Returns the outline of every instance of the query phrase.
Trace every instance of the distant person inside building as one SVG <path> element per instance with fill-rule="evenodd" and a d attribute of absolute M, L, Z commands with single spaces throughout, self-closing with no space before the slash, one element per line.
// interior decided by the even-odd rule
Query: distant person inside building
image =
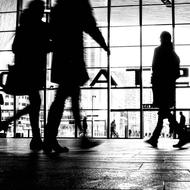
<path fill-rule="evenodd" d="M 86 115 L 83 119 L 83 135 L 86 136 L 87 136 L 87 132 L 88 126 L 87 122 L 87 118 Z"/>
<path fill-rule="evenodd" d="M 57 0 L 56 5 L 52 8 L 50 16 L 50 24 L 52 31 L 53 53 L 51 73 L 51 82 L 57 83 L 59 85 L 53 102 L 50 107 L 47 124 L 45 127 L 45 131 L 44 142 L 45 152 L 49 153 L 53 151 L 58 152 L 67 152 L 70 150 L 66 147 L 62 147 L 59 143 L 57 139 L 58 130 L 64 110 L 65 104 L 66 99 L 70 97 L 72 105 L 72 110 L 75 121 L 75 131 L 78 127 L 79 133 L 83 133 L 83 128 L 81 124 L 80 108 L 79 104 L 80 98 L 80 86 L 83 86 L 89 79 L 89 78 L 84 60 L 84 45 L 83 32 L 89 34 L 105 51 L 109 53 L 109 50 L 101 33 L 96 23 L 91 6 L 88 0 Z M 90 148 L 98 145 L 95 141 L 91 141 L 84 136 L 81 139 L 81 148 Z"/>
<path fill-rule="evenodd" d="M 30 104 L 23 109 L 18 111 L 15 115 L 0 123 L 0 127 L 6 129 L 11 122 L 20 118 L 22 115 L 29 114 L 33 137 L 30 143 L 30 149 L 36 151 L 42 150 L 43 144 L 41 138 L 40 130 L 39 125 L 39 115 L 41 103 L 40 90 L 42 90 L 45 84 L 46 76 L 46 60 L 47 54 L 50 50 L 50 36 L 48 33 L 49 29 L 49 25 L 42 20 L 44 13 L 45 5 L 43 0 L 33 0 L 28 3 L 28 7 L 23 11 L 20 17 L 20 21 L 19 26 L 16 31 L 12 47 L 12 50 L 15 56 L 15 67 L 21 74 L 23 78 L 23 83 L 28 85 L 25 87 L 26 93 L 29 97 L 29 102 Z"/>
<path fill-rule="evenodd" d="M 152 81 L 153 101 L 153 106 L 159 108 L 157 125 L 156 126 L 151 137 L 146 142 L 150 144 L 151 146 L 156 148 L 158 144 L 158 140 L 162 130 L 163 126 L 163 120 L 167 117 L 170 124 L 179 137 L 179 142 L 172 146 L 180 148 L 188 142 L 188 141 L 184 132 L 176 120 L 174 115 L 171 113 L 170 108 L 173 108 L 175 104 L 175 85 L 176 81 L 180 76 L 179 70 L 180 60 L 178 56 L 174 50 L 173 44 L 171 41 L 171 35 L 168 31 L 163 31 L 160 36 L 161 45 L 155 48 L 152 65 L 152 76 L 151 83 Z"/>
<path fill-rule="evenodd" d="M 179 124 L 181 128 L 185 131 L 187 130 L 186 123 L 186 119 L 182 111 L 179 112 L 180 116 L 180 120 Z"/>
<path fill-rule="evenodd" d="M 111 138 L 114 137 L 118 138 L 119 136 L 116 130 L 116 123 L 114 119 L 111 123 Z"/>
<path fill-rule="evenodd" d="M 2 121 L 2 110 L 1 105 L 5 104 L 4 103 L 4 99 L 2 94 L 0 94 L 0 121 Z M 1 126 L 0 125 L 0 127 L 1 127 Z"/>

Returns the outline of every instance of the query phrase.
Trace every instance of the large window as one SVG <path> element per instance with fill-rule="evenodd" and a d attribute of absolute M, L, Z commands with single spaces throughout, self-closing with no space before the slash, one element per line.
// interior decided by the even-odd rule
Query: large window
<path fill-rule="evenodd" d="M 176 51 L 180 58 L 181 62 L 181 78 L 177 80 L 176 101 L 176 105 L 175 109 L 177 120 L 179 120 L 179 111 L 183 111 L 186 118 L 187 125 L 189 126 L 190 114 L 190 103 L 188 99 L 190 93 L 189 76 L 190 29 L 190 2 L 187 0 L 179 0 L 174 3 L 166 4 L 159 0 L 103 0 L 99 1 L 95 0 L 90 0 L 97 23 L 107 43 L 111 44 L 110 45 L 111 54 L 108 58 L 105 51 L 88 35 L 84 33 L 85 55 L 85 59 L 87 68 L 90 78 L 86 85 L 81 88 L 81 121 L 86 115 L 88 126 L 88 135 L 95 138 L 110 138 L 110 124 L 114 119 L 116 122 L 116 130 L 118 134 L 115 138 L 142 138 L 151 134 L 157 122 L 157 109 L 152 109 L 151 71 L 152 60 L 154 48 L 160 44 L 160 33 L 165 30 L 169 31 L 172 35 Z M 7 69 L 7 65 L 13 63 L 14 58 L 11 51 L 11 47 L 18 16 L 21 10 L 25 8 L 30 0 L 1 0 L 0 13 L 0 63 L 0 70 L 3 71 Z M 41 131 L 43 137 L 43 128 L 47 118 L 47 114 L 51 103 L 55 94 L 56 84 L 50 82 L 51 64 L 51 55 L 49 53 L 47 67 L 47 80 L 46 89 L 41 92 L 43 103 L 41 107 L 40 120 Z M 75 128 L 73 116 L 70 109 L 71 105 L 69 98 L 66 103 L 66 107 L 59 129 L 58 137 L 75 137 L 77 133 Z M 15 110 L 19 110 L 29 102 L 27 98 L 9 96 L 2 92 L 5 100 L 6 104 L 2 105 L 2 120 L 13 114 Z M 10 130 L 7 134 L 9 136 L 18 136 L 31 137 L 31 129 L 28 116 L 24 116 Z M 45 0 L 47 9 L 43 19 L 48 22 L 50 8 L 55 4 L 56 0 Z M 163 136 L 169 136 L 168 121 L 164 122 Z M 111 78 L 110 85 L 108 85 L 108 73 Z"/>

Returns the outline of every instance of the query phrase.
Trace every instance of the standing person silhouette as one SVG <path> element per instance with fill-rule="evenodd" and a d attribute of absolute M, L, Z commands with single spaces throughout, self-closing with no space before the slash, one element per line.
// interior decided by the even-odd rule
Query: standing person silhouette
<path fill-rule="evenodd" d="M 180 113 L 180 120 L 179 124 L 182 129 L 186 131 L 187 130 L 186 127 L 186 120 L 185 116 L 184 116 L 182 111 L 180 111 L 179 115 Z"/>
<path fill-rule="evenodd" d="M 87 118 L 86 115 L 83 119 L 83 124 L 82 128 L 83 126 L 83 131 L 82 131 L 84 136 L 87 136 L 87 130 L 88 126 L 87 122 Z"/>
<path fill-rule="evenodd" d="M 158 120 L 157 125 L 152 135 L 149 140 L 145 141 L 151 145 L 156 148 L 157 146 L 159 136 L 163 127 L 163 119 L 168 118 L 170 124 L 169 126 L 173 128 L 173 129 L 179 136 L 179 143 L 176 145 L 172 145 L 175 147 L 180 147 L 186 144 L 187 140 L 183 131 L 179 126 L 179 125 L 175 119 L 174 115 L 170 112 L 170 108 L 172 108 L 175 104 L 175 85 L 176 79 L 180 78 L 179 69 L 180 59 L 173 49 L 173 45 L 171 41 L 171 36 L 169 32 L 165 31 L 163 31 L 160 36 L 161 45 L 155 49 L 153 58 L 152 67 L 152 79 L 153 103 L 154 107 L 158 107 L 159 108 L 158 115 Z"/>
<path fill-rule="evenodd" d="M 33 137 L 30 143 L 30 149 L 36 151 L 42 150 L 42 143 L 39 126 L 39 116 L 41 101 L 40 92 L 38 91 L 42 90 L 45 83 L 45 76 L 46 60 L 47 54 L 50 50 L 50 44 L 48 30 L 49 32 L 49 25 L 41 20 L 43 16 L 45 7 L 44 1 L 40 0 L 33 0 L 28 3 L 28 8 L 25 9 L 21 15 L 20 20 L 20 24 L 16 31 L 14 41 L 12 46 L 12 50 L 15 55 L 15 66 L 22 76 L 24 83 L 28 85 L 25 87 L 26 93 L 29 97 L 30 104 L 23 109 L 18 111 L 14 116 L 9 118 L 1 123 L 1 129 L 7 129 L 10 122 L 16 120 L 22 116 L 22 115 L 29 114 Z"/>
<path fill-rule="evenodd" d="M 57 152 L 67 152 L 69 148 L 65 147 L 61 147 L 58 142 L 56 136 L 57 138 L 58 129 L 62 116 L 64 108 L 65 100 L 69 97 L 71 97 L 72 106 L 72 110 L 75 121 L 75 126 L 83 133 L 83 129 L 81 123 L 80 110 L 79 106 L 80 94 L 80 86 L 84 85 L 88 81 L 89 77 L 86 68 L 84 60 L 83 33 L 84 32 L 88 33 L 103 49 L 109 53 L 109 50 L 101 33 L 99 29 L 96 24 L 96 21 L 93 15 L 91 7 L 88 0 L 79 0 L 75 1 L 71 0 L 57 0 L 56 5 L 52 9 L 50 19 L 50 24 L 52 31 L 53 53 L 51 76 L 51 81 L 55 83 L 59 84 L 53 103 L 51 105 L 48 115 L 48 119 L 47 124 L 45 128 L 44 145 L 44 152 L 50 152 L 53 150 Z M 98 144 L 91 141 L 86 138 L 84 141 L 85 143 L 83 148 L 89 148 Z"/>

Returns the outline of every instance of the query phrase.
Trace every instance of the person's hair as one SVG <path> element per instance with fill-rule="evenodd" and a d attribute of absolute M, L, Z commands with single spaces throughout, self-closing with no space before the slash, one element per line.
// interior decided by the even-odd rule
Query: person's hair
<path fill-rule="evenodd" d="M 40 8 L 44 8 L 45 4 L 46 3 L 42 0 L 35 0 L 31 1 L 28 5 L 28 8 L 32 10 L 35 10 Z"/>
<path fill-rule="evenodd" d="M 163 31 L 160 36 L 161 42 L 163 44 L 170 44 L 171 42 L 171 34 L 167 31 Z"/>

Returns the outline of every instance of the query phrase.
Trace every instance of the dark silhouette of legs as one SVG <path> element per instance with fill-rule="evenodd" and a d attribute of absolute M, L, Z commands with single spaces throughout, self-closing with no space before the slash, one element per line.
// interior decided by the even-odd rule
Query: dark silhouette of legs
<path fill-rule="evenodd" d="M 79 87 L 75 87 L 71 88 L 60 85 L 59 86 L 57 90 L 55 98 L 51 106 L 49 111 L 47 124 L 45 128 L 44 139 L 44 151 L 45 153 L 49 153 L 53 150 L 59 153 L 63 152 L 67 152 L 70 150 L 66 147 L 61 147 L 59 144 L 57 140 L 58 128 L 60 124 L 64 109 L 65 102 L 66 98 L 71 97 L 72 105 L 72 110 L 75 122 L 76 128 L 80 129 L 80 133 L 83 133 L 83 129 L 81 123 L 80 111 L 79 104 L 80 93 L 80 89 Z M 98 145 L 99 143 L 91 141 L 84 135 L 82 135 L 80 146 L 82 148 L 91 148 Z"/>
<path fill-rule="evenodd" d="M 29 114 L 30 121 L 31 125 L 32 131 L 33 136 L 30 145 L 30 149 L 33 150 L 37 150 L 37 151 L 42 149 L 42 144 L 40 132 L 39 125 L 39 114 L 40 110 L 41 100 L 40 96 L 39 91 L 33 91 L 29 96 L 30 105 L 27 106 L 21 110 L 20 110 L 14 115 L 6 120 L 1 122 L 1 127 L 3 127 L 3 130 L 7 130 L 8 129 L 8 125 L 13 121 L 15 121 L 20 118 L 20 117 L 24 115 Z"/>
<path fill-rule="evenodd" d="M 61 85 L 59 85 L 59 86 L 56 93 L 55 98 L 53 102 L 50 107 L 50 109 L 48 115 L 48 119 L 47 124 L 44 129 L 44 150 L 46 153 L 50 153 L 53 150 L 57 152 L 68 152 L 68 148 L 64 147 L 61 147 L 58 143 L 57 139 L 56 139 L 58 132 L 58 128 L 60 124 L 64 109 L 65 101 L 68 96 L 66 91 L 64 91 L 64 87 Z"/>
<path fill-rule="evenodd" d="M 83 129 L 81 123 L 80 111 L 79 104 L 80 93 L 80 89 L 79 88 L 77 89 L 76 90 L 72 92 L 72 98 L 71 96 L 72 100 L 71 98 L 72 102 L 72 110 L 75 122 L 75 124 L 76 128 L 77 128 L 77 126 L 80 131 L 81 134 L 83 131 Z"/>
<path fill-rule="evenodd" d="M 180 140 L 178 144 L 174 145 L 174 147 L 180 147 L 187 143 L 188 139 L 187 141 L 186 135 L 182 129 L 180 127 L 177 121 L 176 120 L 174 115 L 172 114 L 171 113 L 169 109 L 160 109 L 158 113 L 158 121 L 155 130 L 154 130 L 152 135 L 150 139 L 146 141 L 146 142 L 150 144 L 154 147 L 156 148 L 157 147 L 158 139 L 161 133 L 163 126 L 163 120 L 167 117 L 170 124 L 169 126 L 178 134 Z"/>
<path fill-rule="evenodd" d="M 30 143 L 30 149 L 33 150 L 41 150 L 42 148 L 42 142 L 40 133 L 39 122 L 39 116 L 41 103 L 41 99 L 40 95 L 38 91 L 34 92 L 29 95 L 30 106 L 29 107 L 29 116 L 32 129 L 33 138 L 32 139 Z"/>

